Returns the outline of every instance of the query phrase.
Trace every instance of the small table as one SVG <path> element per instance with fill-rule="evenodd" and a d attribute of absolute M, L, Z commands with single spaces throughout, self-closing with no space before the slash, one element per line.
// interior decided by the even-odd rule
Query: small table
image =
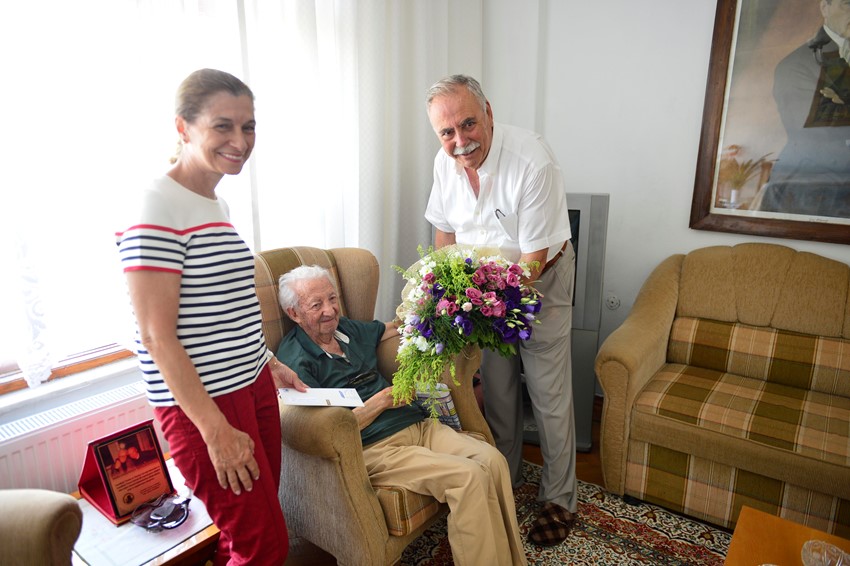
<path fill-rule="evenodd" d="M 731 540 L 725 563 L 726 566 L 755 566 L 761 564 L 778 564 L 785 565 L 802 564 L 801 553 L 802 546 L 806 541 L 814 539 L 821 540 L 832 544 L 850 553 L 850 541 L 813 528 L 804 526 L 749 507 L 743 506 Z"/>
<path fill-rule="evenodd" d="M 177 566 L 201 564 L 213 558 L 220 532 L 210 520 L 205 508 L 200 500 L 193 498 L 190 504 L 189 520 L 171 531 L 161 531 L 172 539 L 173 544 L 161 545 L 162 541 L 155 538 L 160 533 L 150 533 L 139 527 L 128 522 L 116 527 L 85 500 L 81 500 L 80 504 L 84 514 L 82 531 L 75 547 L 72 557 L 72 566 L 94 566 L 120 564 L 131 564 L 141 566 Z M 166 459 L 166 464 L 174 486 L 179 492 L 184 484 L 183 476 L 170 459 Z M 116 552 L 114 560 L 99 547 L 92 550 L 93 544 L 101 540 L 115 542 L 123 549 Z M 155 541 L 165 548 L 160 553 L 151 552 L 150 547 L 144 548 L 146 537 L 151 543 Z M 136 559 L 116 555 L 132 550 L 140 550 L 138 555 L 146 558 Z M 79 493 L 71 494 L 80 499 Z M 87 552 L 80 548 L 88 548 Z"/>

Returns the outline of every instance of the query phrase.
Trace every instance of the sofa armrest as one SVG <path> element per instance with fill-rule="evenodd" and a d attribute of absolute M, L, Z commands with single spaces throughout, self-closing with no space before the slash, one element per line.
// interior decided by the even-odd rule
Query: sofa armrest
<path fill-rule="evenodd" d="M 82 513 L 77 500 L 67 494 L 41 489 L 6 489 L 0 492 L 0 564 L 25 564 L 70 565 L 73 548 L 81 530 L 82 522 Z"/>
<path fill-rule="evenodd" d="M 595 370 L 604 394 L 601 439 L 601 457 L 606 488 L 617 494 L 623 494 L 625 477 L 625 463 L 628 449 L 631 408 L 635 398 L 649 380 L 665 362 L 671 326 L 676 313 L 681 267 L 684 256 L 679 254 L 666 258 L 649 276 L 642 287 L 629 314 L 623 324 L 608 337 L 600 348 L 595 360 Z"/>

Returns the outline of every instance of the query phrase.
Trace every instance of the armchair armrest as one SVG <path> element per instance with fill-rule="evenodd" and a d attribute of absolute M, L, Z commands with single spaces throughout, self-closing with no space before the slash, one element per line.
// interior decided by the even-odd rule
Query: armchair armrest
<path fill-rule="evenodd" d="M 481 362 L 481 350 L 476 347 L 468 346 L 455 358 L 455 380 L 447 369 L 440 381 L 448 385 L 451 392 L 453 402 L 463 430 L 478 433 L 484 436 L 489 443 L 495 445 L 493 436 L 479 408 L 472 385 L 473 376 L 480 366 Z M 400 337 L 395 336 L 383 341 L 378 348 L 378 363 L 380 372 L 390 379 L 398 368 L 396 358 Z"/>
<path fill-rule="evenodd" d="M 679 280 L 684 255 L 674 255 L 662 262 L 649 276 L 639 292 L 633 307 L 623 324 L 608 337 L 600 348 L 595 360 L 595 371 L 604 393 L 601 439 L 601 456 L 606 489 L 621 495 L 624 489 L 625 463 L 628 448 L 631 408 L 635 398 L 649 380 L 665 362 L 670 332 L 678 302 Z"/>
<path fill-rule="evenodd" d="M 282 467 L 279 497 L 289 529 L 294 537 L 301 533 L 310 533 L 310 540 L 336 556 L 350 556 L 351 563 L 368 564 L 371 557 L 383 555 L 389 536 L 384 515 L 367 475 L 362 453 L 362 444 L 357 420 L 349 408 L 337 407 L 313 407 L 287 406 L 280 403 L 282 441 Z M 351 545 L 350 541 L 358 541 L 358 545 Z"/>
<path fill-rule="evenodd" d="M 81 530 L 82 522 L 82 513 L 78 503 L 71 495 L 42 489 L 0 489 L 0 507 L 3 511 L 0 515 L 0 564 L 25 564 L 66 565 L 71 564 L 72 550 Z"/>
<path fill-rule="evenodd" d="M 476 346 L 467 346 L 455 359 L 455 379 L 459 382 L 456 386 L 448 370 L 444 374 L 442 381 L 448 385 L 451 391 L 454 404 L 463 430 L 478 433 L 484 436 L 488 443 L 495 446 L 495 441 L 491 431 L 485 420 L 475 397 L 472 383 L 475 372 L 481 367 L 481 350 Z"/>
<path fill-rule="evenodd" d="M 279 402 L 282 438 L 282 444 L 302 454 L 323 458 L 338 458 L 340 448 L 347 448 L 338 446 L 339 439 L 344 438 L 347 444 L 356 443 L 357 453 L 362 453 L 359 429 L 356 418 L 348 407 L 323 407 L 289 406 Z"/>

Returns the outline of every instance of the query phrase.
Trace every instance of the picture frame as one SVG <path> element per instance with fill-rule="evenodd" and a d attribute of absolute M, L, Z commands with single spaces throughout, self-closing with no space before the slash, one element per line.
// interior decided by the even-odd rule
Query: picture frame
<path fill-rule="evenodd" d="M 689 227 L 693 229 L 850 244 L 850 119 L 850 90 L 840 106 L 830 98 L 823 78 L 830 82 L 832 69 L 839 69 L 839 85 L 850 87 L 850 65 L 840 58 L 835 43 L 817 46 L 825 31 L 824 18 L 818 3 L 811 0 L 718 0 L 714 28 Z M 793 88 L 786 86 L 789 64 L 802 61 L 812 74 L 811 83 L 796 76 Z M 824 119 L 823 108 L 834 111 Z M 796 96 L 796 107 L 786 102 Z"/>
<path fill-rule="evenodd" d="M 81 495 L 111 521 L 117 525 L 128 521 L 136 508 L 163 495 L 176 493 L 151 419 L 89 442 L 78 486 Z"/>

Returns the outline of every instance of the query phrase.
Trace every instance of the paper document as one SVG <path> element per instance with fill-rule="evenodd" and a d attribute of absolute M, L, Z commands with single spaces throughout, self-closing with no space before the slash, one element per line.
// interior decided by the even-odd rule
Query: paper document
<path fill-rule="evenodd" d="M 284 403 L 290 405 L 317 406 L 334 406 L 357 407 L 363 406 L 363 402 L 354 388 L 311 388 L 304 392 L 300 392 L 291 388 L 280 388 L 278 391 L 279 396 Z"/>

